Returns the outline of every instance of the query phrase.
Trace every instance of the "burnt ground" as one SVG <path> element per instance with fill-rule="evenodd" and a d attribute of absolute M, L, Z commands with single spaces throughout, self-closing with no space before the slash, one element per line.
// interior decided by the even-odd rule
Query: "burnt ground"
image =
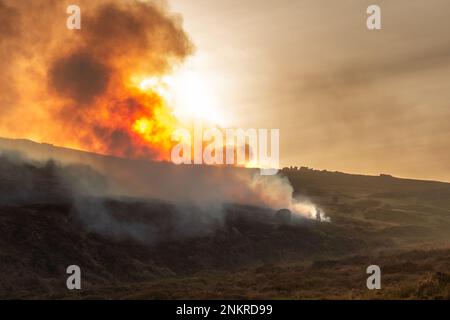
<path fill-rule="evenodd" d="M 103 183 L 90 168 L 80 166 L 61 167 L 51 162 L 43 164 L 22 163 L 11 157 L 1 157 L 0 162 L 0 298 L 75 298 L 128 299 L 238 298 L 289 299 L 314 298 L 324 299 L 393 298 L 446 299 L 450 297 L 450 184 L 400 179 L 385 176 L 373 177 L 309 170 L 285 170 L 281 173 L 289 178 L 297 194 L 306 195 L 321 207 L 332 220 L 328 223 L 295 219 L 288 225 L 277 220 L 273 211 L 262 208 L 232 204 L 226 205 L 219 214 L 183 207 L 179 208 L 170 203 L 138 199 L 110 198 L 98 196 L 76 198 L 61 178 L 61 171 L 65 175 L 95 177 L 95 183 Z M 371 264 L 380 265 L 383 273 L 382 283 L 383 289 L 375 292 L 366 289 L 366 267 Z M 77 264 L 82 268 L 82 290 L 75 292 L 66 290 L 66 266 Z"/>

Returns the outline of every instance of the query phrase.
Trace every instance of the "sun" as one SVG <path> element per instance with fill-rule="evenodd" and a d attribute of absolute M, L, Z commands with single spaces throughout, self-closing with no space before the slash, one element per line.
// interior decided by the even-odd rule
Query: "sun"
<path fill-rule="evenodd" d="M 174 89 L 175 107 L 175 112 L 177 116 L 183 119 L 195 119 L 204 120 L 212 124 L 222 124 L 224 120 L 214 96 L 214 88 L 207 78 L 191 70 L 183 70 L 172 77 L 169 77 L 170 87 Z"/>
<path fill-rule="evenodd" d="M 152 90 L 160 95 L 173 109 L 174 114 L 180 121 L 185 122 L 200 120 L 209 124 L 223 126 L 225 123 L 225 117 L 219 106 L 215 98 L 215 90 L 214 86 L 208 77 L 191 69 L 185 68 L 177 71 L 170 75 L 158 77 L 138 77 L 138 80 L 134 79 L 138 84 L 139 89 L 143 91 Z"/>

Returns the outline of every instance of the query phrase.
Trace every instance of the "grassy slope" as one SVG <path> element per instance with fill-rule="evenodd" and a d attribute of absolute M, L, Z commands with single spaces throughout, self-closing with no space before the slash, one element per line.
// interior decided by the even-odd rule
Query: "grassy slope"
<path fill-rule="evenodd" d="M 227 208 L 224 223 L 210 232 L 189 238 L 163 238 L 156 244 L 149 246 L 124 237 L 116 239 L 88 231 L 78 219 L 67 191 L 56 177 L 53 165 L 35 166 L 0 159 L 0 297 L 107 298 L 390 298 L 448 298 L 450 290 L 450 252 L 447 248 L 450 237 L 450 184 L 379 177 L 359 176 L 308 170 L 284 171 L 293 185 L 297 195 L 306 196 L 321 206 L 331 219 L 331 223 L 303 223 L 287 226 L 279 225 L 273 218 L 273 212 L 245 206 L 231 206 Z M 146 222 L 157 227 L 168 226 L 177 218 L 167 204 L 121 201 L 105 199 L 103 203 L 117 219 L 142 219 L 142 215 L 152 217 Z M 65 266 L 78 263 L 83 269 L 83 291 L 76 293 L 65 291 Z M 365 268 L 371 264 L 381 265 L 383 291 L 369 292 L 365 287 Z M 21 194 L 17 191 L 26 189 L 26 193 Z"/>

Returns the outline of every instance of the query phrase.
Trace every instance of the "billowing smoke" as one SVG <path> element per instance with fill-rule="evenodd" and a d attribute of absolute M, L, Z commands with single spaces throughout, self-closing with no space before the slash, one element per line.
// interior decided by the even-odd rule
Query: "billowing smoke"
<path fill-rule="evenodd" d="M 293 197 L 294 190 L 287 178 L 276 175 L 277 176 L 263 176 L 253 173 L 252 177 L 248 180 L 247 184 L 256 195 L 258 201 L 256 202 L 275 210 L 283 208 L 287 208 L 293 213 L 298 216 L 311 219 L 318 219 L 322 221 L 330 221 L 328 217 L 306 198 L 297 199 Z"/>
<path fill-rule="evenodd" d="M 27 138 L 62 146 L 135 159 L 123 160 L 116 158 L 89 157 L 58 155 L 40 156 L 40 160 L 54 159 L 64 164 L 64 169 L 58 170 L 59 181 L 66 185 L 83 222 L 95 231 L 117 235 L 131 234 L 141 240 L 152 241 L 155 230 L 138 223 L 121 223 L 112 215 L 107 203 L 97 199 L 124 197 L 155 199 L 172 203 L 179 228 L 171 232 L 190 235 L 221 223 L 224 205 L 231 203 L 251 204 L 273 209 L 288 208 L 302 216 L 315 217 L 315 206 L 304 202 L 298 204 L 292 197 L 293 190 L 288 181 L 278 176 L 261 177 L 258 170 L 228 167 L 178 166 L 163 162 L 152 162 L 148 160 L 167 160 L 172 146 L 171 135 L 179 124 L 164 100 L 157 92 L 142 92 L 134 81 L 150 76 L 161 76 L 167 74 L 193 52 L 193 46 L 181 26 L 181 18 L 168 12 L 165 1 L 109 0 L 77 0 L 82 14 L 81 30 L 66 29 L 66 9 L 70 2 L 54 0 L 28 1 L 0 0 L 0 67 L 2 71 L 0 95 L 1 109 L 0 136 Z M 86 178 L 89 174 L 80 174 L 80 170 L 66 165 L 87 165 L 105 180 L 105 185 L 101 186 Z"/>
<path fill-rule="evenodd" d="M 210 232 L 223 225 L 226 208 L 230 205 L 253 205 L 262 209 L 275 211 L 282 208 L 288 208 L 300 218 L 317 218 L 316 206 L 304 199 L 300 201 L 293 198 L 293 190 L 287 179 L 280 176 L 260 176 L 260 169 L 250 169 L 234 167 L 224 167 L 181 165 L 177 166 L 166 162 L 154 162 L 107 157 L 75 151 L 30 143 L 9 142 L 0 140 L 0 149 L 13 149 L 28 155 L 28 160 L 7 153 L 8 162 L 18 167 L 22 163 L 28 163 L 45 169 L 43 176 L 55 176 L 58 182 L 55 190 L 65 190 L 62 196 L 30 178 L 22 168 L 11 169 L 3 166 L 0 171 L 1 174 L 16 172 L 20 175 L 14 188 L 7 188 L 15 199 L 32 202 L 37 200 L 68 201 L 73 202 L 76 215 L 89 230 L 103 234 L 118 237 L 131 237 L 149 243 L 172 236 L 177 237 L 197 236 Z M 141 211 L 140 215 L 149 218 L 155 215 L 155 208 L 144 208 L 122 207 L 114 203 L 113 199 L 119 199 L 120 204 L 125 201 L 151 203 L 155 201 L 165 203 L 159 217 L 163 220 L 155 224 L 130 220 L 134 216 Z M 49 164 L 48 159 L 55 159 L 57 166 Z M 117 209 L 124 219 L 120 220 L 115 215 Z M 321 221 L 327 221 L 322 212 Z M 4 180 L 14 181 L 15 179 L 8 178 Z"/>
<path fill-rule="evenodd" d="M 193 47 L 181 26 L 181 19 L 168 11 L 165 1 L 109 0 L 82 0 L 75 2 L 81 8 L 81 30 L 71 30 L 66 27 L 67 14 L 66 9 L 71 2 L 54 0 L 28 1 L 0 0 L 0 67 L 2 71 L 0 94 L 1 110 L 0 136 L 11 137 L 27 137 L 37 140 L 107 154 L 139 158 L 156 159 L 166 159 L 170 135 L 177 123 L 170 110 L 156 93 L 141 93 L 132 82 L 133 78 L 166 75 L 193 52 Z M 136 129 L 136 121 L 145 119 L 147 136 L 156 138 L 146 140 Z"/>

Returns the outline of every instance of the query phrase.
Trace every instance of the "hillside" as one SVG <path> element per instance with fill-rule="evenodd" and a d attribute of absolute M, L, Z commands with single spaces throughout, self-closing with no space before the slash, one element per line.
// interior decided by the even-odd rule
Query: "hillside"
<path fill-rule="evenodd" d="M 287 224 L 278 221 L 273 210 L 256 206 L 228 203 L 222 209 L 221 215 L 214 215 L 199 207 L 177 206 L 169 200 L 108 196 L 101 193 L 73 194 L 72 183 L 85 187 L 86 180 L 96 190 L 102 190 L 106 183 L 106 177 L 93 166 L 87 166 L 86 161 L 128 161 L 23 141 L 4 140 L 0 140 L 0 149 L 7 150 L 0 157 L 0 298 L 265 298 L 449 298 L 450 286 L 449 242 L 450 238 L 450 183 L 400 179 L 388 176 L 373 177 L 304 169 L 300 170 L 286 169 L 279 173 L 289 179 L 297 196 L 307 197 L 320 206 L 332 220 L 328 223 L 303 219 Z M 365 289 L 365 268 L 371 264 L 379 264 L 383 271 L 383 290 L 375 293 Z M 73 263 L 82 268 L 82 291 L 70 292 L 65 287 L 65 268 Z M 29 150 L 42 157 L 37 161 L 25 160 L 12 150 L 23 152 Z M 64 163 L 43 160 L 50 157 L 61 162 L 63 157 L 74 159 Z"/>

